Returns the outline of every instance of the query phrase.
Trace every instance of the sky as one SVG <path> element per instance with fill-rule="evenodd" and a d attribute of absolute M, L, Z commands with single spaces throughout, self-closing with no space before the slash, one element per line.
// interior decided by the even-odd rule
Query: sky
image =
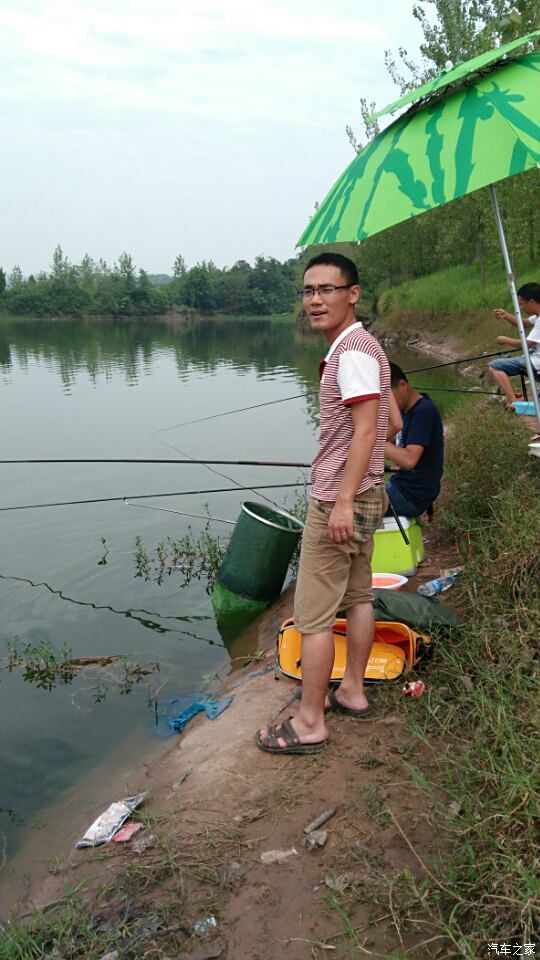
<path fill-rule="evenodd" d="M 421 31 L 411 12 L 412 0 L 380 0 L 371 3 L 343 0 L 133 0 L 0 0 L 0 121 L 3 137 L 2 150 L 0 264 L 8 273 L 17 263 L 25 275 L 48 269 L 57 243 L 75 264 L 86 254 L 112 264 L 124 250 L 132 254 L 135 264 L 151 273 L 170 273 L 177 253 L 190 265 L 212 259 L 220 268 L 261 254 L 282 260 L 294 255 L 296 242 L 318 202 L 354 156 L 344 128 L 349 124 L 361 139 L 360 97 L 382 106 L 399 93 L 384 68 L 384 50 L 404 46 L 416 61 Z"/>

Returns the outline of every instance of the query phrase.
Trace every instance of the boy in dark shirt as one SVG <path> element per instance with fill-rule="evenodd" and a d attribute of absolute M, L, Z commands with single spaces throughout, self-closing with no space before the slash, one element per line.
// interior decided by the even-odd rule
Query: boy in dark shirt
<path fill-rule="evenodd" d="M 392 392 L 403 415 L 403 428 L 394 441 L 385 444 L 385 456 L 402 468 L 386 482 L 386 489 L 393 507 L 398 514 L 407 517 L 415 517 L 425 512 L 439 494 L 443 467 L 444 449 L 442 421 L 437 408 L 428 395 L 420 393 L 409 384 L 406 375 L 397 364 L 390 363 Z"/>

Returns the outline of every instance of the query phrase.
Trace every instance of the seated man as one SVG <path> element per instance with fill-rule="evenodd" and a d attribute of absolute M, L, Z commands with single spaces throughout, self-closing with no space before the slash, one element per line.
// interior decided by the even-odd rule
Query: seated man
<path fill-rule="evenodd" d="M 386 482 L 386 489 L 392 505 L 399 516 L 414 517 L 426 511 L 439 494 L 443 467 L 444 449 L 442 421 L 437 408 L 428 395 L 420 393 L 410 385 L 405 374 L 397 364 L 390 363 L 392 392 L 403 415 L 403 428 L 396 438 L 396 442 L 385 442 L 385 456 L 402 468 Z"/>
<path fill-rule="evenodd" d="M 530 345 L 531 364 L 534 370 L 540 371 L 540 283 L 527 283 L 517 291 L 520 310 L 523 315 L 524 329 L 533 328 L 527 335 L 527 340 Z M 522 355 L 517 357 L 499 358 L 490 362 L 488 366 L 490 375 L 505 395 L 507 404 L 510 408 L 516 397 L 510 378 L 521 373 L 527 373 L 524 355 Z M 517 327 L 517 317 L 502 309 L 497 309 L 493 312 L 498 319 L 504 319 Z M 521 347 L 521 340 L 502 335 L 497 337 L 497 343 L 511 347 Z"/>

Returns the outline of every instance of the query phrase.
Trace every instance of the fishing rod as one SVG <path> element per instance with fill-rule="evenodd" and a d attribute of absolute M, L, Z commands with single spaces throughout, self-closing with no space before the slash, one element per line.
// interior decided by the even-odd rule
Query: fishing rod
<path fill-rule="evenodd" d="M 296 483 L 280 484 L 270 484 L 254 487 L 247 486 L 196 490 L 179 491 L 163 493 L 157 493 L 111 497 L 34 504 L 16 505 L 5 507 L 0 507 L 0 512 L 72 505 L 80 505 L 113 502 L 126 502 L 133 499 L 142 499 L 217 493 L 260 490 L 261 489 L 278 489 L 303 486 L 305 481 L 300 481 Z M 306 480 L 306 485 L 311 482 Z"/>
<path fill-rule="evenodd" d="M 429 386 L 411 385 L 410 386 L 419 391 L 434 392 L 446 392 L 481 395 L 494 396 L 499 395 L 494 391 L 489 391 L 472 389 L 452 388 Z"/>
<path fill-rule="evenodd" d="M 311 463 L 273 461 L 225 460 L 179 459 L 118 458 L 87 458 L 81 459 L 77 458 L 61 459 L 53 458 L 51 459 L 16 459 L 0 460 L 0 465 L 17 464 L 133 464 L 164 464 L 185 465 L 189 464 L 214 465 L 255 466 L 285 468 L 289 467 L 310 469 Z"/>
<path fill-rule="evenodd" d="M 511 353 L 519 352 L 519 348 L 511 348 L 506 350 L 489 353 L 485 353 L 475 356 L 467 357 L 456 360 L 449 361 L 434 365 L 417 368 L 405 372 L 407 375 L 419 372 L 425 372 L 437 369 L 451 365 L 455 365 L 467 362 L 470 362 L 481 359 L 486 359 Z"/>

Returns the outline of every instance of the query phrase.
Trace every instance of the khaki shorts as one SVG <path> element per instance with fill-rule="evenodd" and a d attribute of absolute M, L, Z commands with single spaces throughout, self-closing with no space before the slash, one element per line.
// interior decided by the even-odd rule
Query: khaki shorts
<path fill-rule="evenodd" d="M 372 579 L 371 562 L 373 550 L 373 535 L 380 523 L 388 506 L 388 499 L 384 487 L 380 485 L 357 497 L 354 502 L 354 515 L 355 533 L 352 539 L 344 543 L 336 543 L 330 539 L 328 531 L 328 519 L 334 503 L 310 500 L 305 528 L 303 534 L 294 608 L 294 621 L 297 630 L 304 634 L 313 634 L 332 629 L 339 608 L 345 610 L 354 605 L 372 601 Z"/>

